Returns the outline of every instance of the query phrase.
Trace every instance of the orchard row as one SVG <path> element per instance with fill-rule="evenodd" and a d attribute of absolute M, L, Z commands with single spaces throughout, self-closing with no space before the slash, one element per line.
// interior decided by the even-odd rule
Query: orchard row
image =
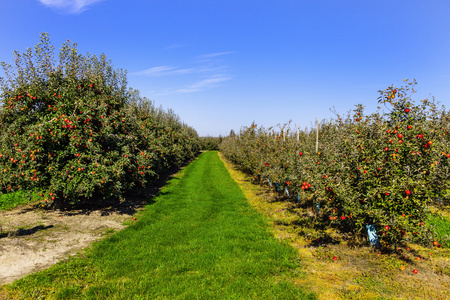
<path fill-rule="evenodd" d="M 449 133 L 450 113 L 438 108 L 434 101 L 422 100 L 418 105 L 411 100 L 410 95 L 415 82 L 407 82 L 406 86 L 397 89 L 392 87 L 380 92 L 379 103 L 385 106 L 387 113 L 378 112 L 365 116 L 362 105 L 357 105 L 353 112 L 344 117 L 337 115 L 337 119 L 321 123 L 319 127 L 319 146 L 316 153 L 316 130 L 293 133 L 287 125 L 278 131 L 259 128 L 254 124 L 241 130 L 240 134 L 227 137 L 220 146 L 224 155 L 243 170 L 263 182 L 275 183 L 280 190 L 286 190 L 292 197 L 296 197 L 311 207 L 322 221 L 330 226 L 337 226 L 359 236 L 367 236 L 366 227 L 374 224 L 383 246 L 415 242 L 430 244 L 433 239 L 433 228 L 426 223 L 429 204 L 445 202 L 449 188 L 450 162 Z"/>
<path fill-rule="evenodd" d="M 195 130 L 181 122 L 173 112 L 157 108 L 147 99 L 140 96 L 138 91 L 127 88 L 126 73 L 121 70 L 115 70 L 104 56 L 81 56 L 69 41 L 62 46 L 57 64 L 47 34 L 42 34 L 40 43 L 23 54 L 16 53 L 15 67 L 2 63 L 8 78 L 2 78 L 1 85 L 0 138 L 0 193 L 12 192 L 22 189 L 38 189 L 42 191 L 42 201 L 59 206 L 82 200 L 100 201 L 108 197 L 121 197 L 127 191 L 157 179 L 162 172 L 191 158 L 199 152 L 199 140 Z"/>

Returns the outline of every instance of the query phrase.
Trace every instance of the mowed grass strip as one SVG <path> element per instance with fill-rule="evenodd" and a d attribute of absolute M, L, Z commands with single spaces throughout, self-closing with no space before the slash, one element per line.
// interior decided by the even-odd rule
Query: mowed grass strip
<path fill-rule="evenodd" d="M 294 283 L 294 277 L 299 276 L 300 264 L 293 248 L 275 239 L 263 218 L 248 203 L 237 184 L 233 181 L 216 152 L 206 152 L 168 183 L 132 225 L 95 245 L 77 257 L 38 273 L 26 277 L 6 287 L 11 296 L 27 299 L 121 299 L 314 299 L 315 297 Z"/>

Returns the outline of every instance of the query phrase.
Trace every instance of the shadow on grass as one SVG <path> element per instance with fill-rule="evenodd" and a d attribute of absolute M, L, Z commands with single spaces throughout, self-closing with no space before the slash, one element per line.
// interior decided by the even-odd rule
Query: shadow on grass
<path fill-rule="evenodd" d="M 295 228 L 297 234 L 304 237 L 308 242 L 308 246 L 315 248 L 325 248 L 335 246 L 344 242 L 346 247 L 363 249 L 364 248 L 368 248 L 372 251 L 381 254 L 394 256 L 405 262 L 412 263 L 411 258 L 406 254 L 411 253 L 416 257 L 420 255 L 410 250 L 406 252 L 407 245 L 397 245 L 400 247 L 380 247 L 370 246 L 368 239 L 364 234 L 351 232 L 344 222 L 340 225 L 328 226 L 324 220 L 310 213 L 306 213 L 304 209 L 299 212 L 292 209 L 287 209 L 297 215 L 298 219 L 289 222 L 277 221 L 275 224 L 293 227 Z"/>
<path fill-rule="evenodd" d="M 302 214 L 299 218 L 288 223 L 282 224 L 282 225 L 295 228 L 297 234 L 304 237 L 309 243 L 309 246 L 314 247 L 325 247 L 331 245 L 336 245 L 341 243 L 341 239 L 334 236 L 327 232 L 327 226 L 322 222 L 318 218 L 312 217 L 306 214 Z"/>
<path fill-rule="evenodd" d="M 75 204 L 67 205 L 59 210 L 68 216 L 79 215 L 87 215 L 99 210 L 102 216 L 108 215 L 115 213 L 122 215 L 134 215 L 139 210 L 147 205 L 151 205 L 155 203 L 155 197 L 159 194 L 163 194 L 166 192 L 161 192 L 162 187 L 166 185 L 169 180 L 181 180 L 174 176 L 181 170 L 198 157 L 200 153 L 192 159 L 186 161 L 180 166 L 171 168 L 167 170 L 156 179 L 148 183 L 143 187 L 138 187 L 127 192 L 126 192 L 121 200 L 117 198 L 109 198 L 103 199 L 99 197 L 94 197 L 90 199 L 84 199 Z M 36 209 L 36 207 L 31 207 L 22 211 L 21 213 L 25 213 L 27 211 Z M 50 211 L 52 208 L 48 208 Z"/>

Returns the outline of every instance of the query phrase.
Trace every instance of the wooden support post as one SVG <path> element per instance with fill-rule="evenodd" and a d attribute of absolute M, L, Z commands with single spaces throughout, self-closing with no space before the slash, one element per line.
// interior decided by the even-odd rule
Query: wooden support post
<path fill-rule="evenodd" d="M 318 153 L 319 137 L 319 120 L 317 117 L 317 121 L 316 134 L 316 153 Z"/>

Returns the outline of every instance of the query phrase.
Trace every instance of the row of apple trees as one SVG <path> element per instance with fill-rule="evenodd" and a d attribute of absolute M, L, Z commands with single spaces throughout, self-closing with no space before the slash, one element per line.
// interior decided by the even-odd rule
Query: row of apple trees
<path fill-rule="evenodd" d="M 254 124 L 234 136 L 227 137 L 220 146 L 221 152 L 242 170 L 267 183 L 276 184 L 279 190 L 288 192 L 291 197 L 296 197 L 315 210 L 319 218 L 330 226 L 338 226 L 360 236 L 367 236 L 366 226 L 375 225 L 378 237 L 383 245 L 397 245 L 410 242 L 429 243 L 433 237 L 433 232 L 426 222 L 429 205 L 434 202 L 441 204 L 448 200 L 450 164 L 449 132 L 450 114 L 443 108 L 439 108 L 433 100 L 425 100 L 415 103 L 410 97 L 415 81 L 406 81 L 405 86 L 400 88 L 391 87 L 380 92 L 379 102 L 384 108 L 373 114 L 365 115 L 362 105 L 357 105 L 354 111 L 330 121 L 323 121 L 319 126 L 319 145 L 316 153 L 316 131 L 291 132 L 288 124 L 279 130 L 259 128 Z"/>
<path fill-rule="evenodd" d="M 170 110 L 155 107 L 149 100 L 140 96 L 138 91 L 127 88 L 126 72 L 120 69 L 116 70 L 105 56 L 83 55 L 78 53 L 76 45 L 68 41 L 62 45 L 59 56 L 55 58 L 54 49 L 50 44 L 48 34 L 42 34 L 40 43 L 23 53 L 15 52 L 15 60 L 13 65 L 2 63 L 5 76 L 1 78 L 0 143 L 0 193 L 34 189 L 42 190 L 42 199 L 49 205 L 59 206 L 79 201 L 100 201 L 108 197 L 122 197 L 125 192 L 137 186 L 142 186 L 156 179 L 164 171 L 196 155 L 199 150 L 199 141 L 196 131 L 180 121 L 179 117 Z"/>

